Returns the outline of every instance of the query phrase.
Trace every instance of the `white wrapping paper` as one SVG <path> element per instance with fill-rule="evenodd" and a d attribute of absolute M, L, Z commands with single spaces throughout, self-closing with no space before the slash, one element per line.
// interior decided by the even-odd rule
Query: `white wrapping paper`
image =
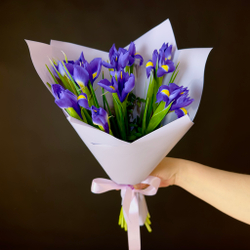
<path fill-rule="evenodd" d="M 96 158 L 109 177 L 118 184 L 127 184 L 134 185 L 146 179 L 151 172 L 158 164 L 170 151 L 189 129 L 193 124 L 193 120 L 197 112 L 201 97 L 203 87 L 205 63 L 211 48 L 205 48 L 178 50 L 172 28 L 169 19 L 162 23 L 134 41 L 136 46 L 136 50 L 144 59 L 144 64 L 137 72 L 136 86 L 134 92 L 138 96 L 145 98 L 148 82 L 145 71 L 145 64 L 152 57 L 152 53 L 155 49 L 159 49 L 164 42 L 173 45 L 174 55 L 173 61 L 176 63 L 180 61 L 180 72 L 177 77 L 175 83 L 189 88 L 191 98 L 196 99 L 188 108 L 189 115 L 176 119 L 175 114 L 171 113 L 164 121 L 164 126 L 157 130 L 131 143 L 122 141 L 91 126 L 69 116 L 64 112 L 68 120 L 83 141 Z M 53 85 L 53 80 L 46 68 L 44 64 L 50 65 L 49 58 L 55 58 L 62 61 L 64 57 L 61 51 L 65 53 L 70 60 L 77 60 L 82 50 L 86 60 L 89 61 L 96 57 L 100 57 L 104 60 L 108 60 L 108 53 L 94 49 L 74 44 L 56 41 L 51 41 L 50 45 L 31 41 L 26 41 L 28 45 L 33 64 L 38 74 L 44 83 L 48 82 Z M 103 67 L 105 78 L 109 78 L 109 74 L 107 69 Z M 171 74 L 165 76 L 164 84 L 169 81 Z M 100 91 L 96 93 L 100 103 Z M 101 79 L 100 75 L 95 84 Z"/>

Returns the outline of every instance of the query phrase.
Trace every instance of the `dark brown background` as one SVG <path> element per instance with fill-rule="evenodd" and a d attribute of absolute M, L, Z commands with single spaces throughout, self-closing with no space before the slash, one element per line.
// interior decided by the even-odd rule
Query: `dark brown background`
<path fill-rule="evenodd" d="M 201 104 L 193 127 L 171 152 L 170 156 L 193 160 L 220 169 L 250 174 L 249 146 L 250 134 L 249 130 L 250 56 L 250 2 L 237 0 L 234 5 L 228 1 L 112 1 L 43 0 L 31 1 L 1 1 L 0 6 L 0 81 L 1 132 L 0 179 L 0 249 L 127 249 L 127 235 L 118 227 L 117 222 L 120 206 L 120 196 L 118 192 L 112 192 L 101 195 L 95 195 L 90 192 L 92 178 L 107 176 L 54 103 L 52 97 L 43 85 L 32 65 L 24 39 L 48 43 L 50 39 L 66 41 L 108 51 L 114 41 L 118 47 L 127 44 L 166 19 L 170 18 L 179 48 L 208 47 L 214 48 L 209 56 L 205 71 L 205 85 Z M 145 228 L 141 228 L 142 249 L 250 249 L 249 235 L 250 227 L 242 222 L 236 221 L 178 187 L 171 187 L 159 190 L 158 195 L 147 199 L 153 223 L 153 232 L 149 235 Z"/>

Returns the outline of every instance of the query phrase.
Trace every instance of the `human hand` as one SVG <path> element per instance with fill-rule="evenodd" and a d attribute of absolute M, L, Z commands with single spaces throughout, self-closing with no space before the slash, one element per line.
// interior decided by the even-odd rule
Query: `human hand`
<path fill-rule="evenodd" d="M 154 176 L 160 178 L 161 180 L 160 187 L 166 187 L 172 185 L 176 185 L 177 181 L 178 174 L 179 174 L 182 163 L 183 160 L 174 158 L 166 157 L 165 157 L 155 169 L 151 172 L 150 176 Z M 149 185 L 140 183 L 141 184 L 134 185 L 134 188 L 139 189 L 143 189 L 147 187 Z"/>

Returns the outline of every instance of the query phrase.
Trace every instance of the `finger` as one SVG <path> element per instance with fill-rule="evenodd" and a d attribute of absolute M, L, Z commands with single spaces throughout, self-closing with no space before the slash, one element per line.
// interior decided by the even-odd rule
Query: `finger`
<path fill-rule="evenodd" d="M 150 185 L 146 184 L 140 183 L 133 186 L 135 189 L 144 189 L 148 187 Z"/>

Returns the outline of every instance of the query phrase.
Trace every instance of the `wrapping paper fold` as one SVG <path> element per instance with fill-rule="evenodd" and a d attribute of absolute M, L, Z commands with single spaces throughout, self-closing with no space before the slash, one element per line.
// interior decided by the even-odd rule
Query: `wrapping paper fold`
<path fill-rule="evenodd" d="M 175 64 L 180 60 L 180 72 L 176 79 L 176 83 L 189 88 L 191 97 L 195 99 L 188 109 L 189 114 L 177 120 L 175 115 L 170 114 L 164 121 L 163 126 L 159 129 L 139 139 L 132 143 L 122 141 L 91 126 L 69 116 L 64 112 L 68 120 L 83 141 L 96 158 L 105 171 L 112 180 L 119 184 L 136 184 L 146 179 L 150 173 L 169 152 L 190 128 L 193 124 L 193 120 L 197 112 L 201 97 L 203 86 L 204 70 L 206 61 L 211 48 L 205 48 L 178 50 L 172 28 L 169 19 L 168 19 L 133 42 L 135 42 L 137 52 L 143 56 L 144 60 L 144 65 L 138 69 L 136 77 L 136 86 L 134 92 L 137 95 L 145 99 L 148 82 L 146 78 L 145 68 L 145 64 L 152 56 L 153 50 L 159 49 L 164 42 L 173 45 L 174 53 L 174 60 Z M 44 64 L 50 65 L 49 58 L 55 58 L 63 61 L 64 57 L 61 51 L 65 52 L 69 59 L 77 60 L 82 50 L 87 61 L 89 61 L 96 57 L 100 57 L 104 60 L 108 60 L 108 53 L 98 50 L 65 42 L 53 41 L 49 45 L 31 41 L 26 41 L 29 48 L 32 61 L 37 72 L 44 83 L 48 82 L 52 84 L 53 80 L 46 68 Z M 109 73 L 107 69 L 103 68 L 105 77 L 109 79 Z M 168 83 L 171 74 L 164 79 L 164 83 Z M 99 87 L 96 94 L 98 99 L 100 96 L 101 92 Z M 96 80 L 96 84 L 101 78 L 101 77 Z"/>

